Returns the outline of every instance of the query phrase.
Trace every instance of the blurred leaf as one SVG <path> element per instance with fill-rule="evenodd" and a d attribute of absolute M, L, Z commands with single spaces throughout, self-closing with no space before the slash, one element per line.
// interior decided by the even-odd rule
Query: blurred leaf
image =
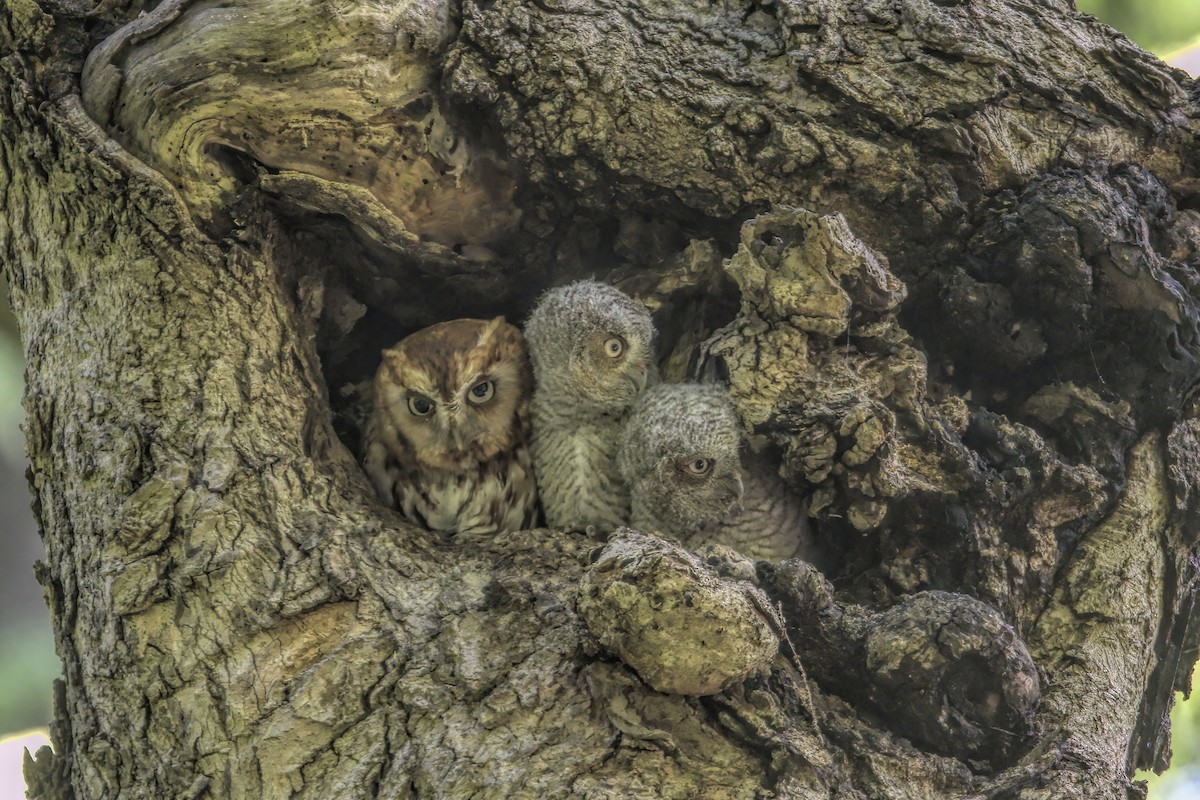
<path fill-rule="evenodd" d="M 9 302 L 8 293 L 8 287 L 2 271 L 0 271 L 0 339 L 9 339 L 16 340 L 17 336 L 17 331 L 16 320 L 12 313 Z"/>
<path fill-rule="evenodd" d="M 52 698 L 52 680 L 61 675 L 61 665 L 54 651 L 52 634 L 45 615 L 13 621 L 5 608 L 5 625 L 0 630 L 0 734 L 48 724 L 50 718 Z"/>
<path fill-rule="evenodd" d="M 15 320 L 9 307 L 6 282 L 0 276 L 0 452 L 6 453 L 15 461 L 24 461 L 24 443 L 19 427 L 23 417 L 21 402 L 23 391 L 23 360 Z"/>
<path fill-rule="evenodd" d="M 1200 4 L 1194 0 L 1078 0 L 1077 7 L 1082 12 L 1091 14 L 1125 34 L 1138 45 L 1156 54 L 1163 55 L 1193 40 L 1200 31 Z"/>

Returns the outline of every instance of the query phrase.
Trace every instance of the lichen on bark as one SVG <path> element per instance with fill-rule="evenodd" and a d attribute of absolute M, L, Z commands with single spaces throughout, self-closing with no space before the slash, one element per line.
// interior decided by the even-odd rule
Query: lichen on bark
<path fill-rule="evenodd" d="M 656 691 L 668 694 L 699 696 L 718 694 L 763 668 L 777 654 L 780 643 L 776 629 L 781 627 L 765 595 L 745 582 L 723 581 L 680 546 L 620 528 L 581 580 L 576 606 L 587 627 L 603 647 L 614 652 Z"/>

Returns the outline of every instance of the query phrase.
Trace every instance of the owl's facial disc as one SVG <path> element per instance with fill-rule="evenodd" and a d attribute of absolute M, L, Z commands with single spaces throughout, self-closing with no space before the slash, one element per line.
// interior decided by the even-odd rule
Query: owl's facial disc
<path fill-rule="evenodd" d="M 637 339 L 625 336 L 619 332 L 608 330 L 585 335 L 577 346 L 571 358 L 571 385 L 576 389 L 580 399 L 597 404 L 609 411 L 629 407 L 643 391 L 649 378 L 646 348 Z"/>
<path fill-rule="evenodd" d="M 740 508 L 744 491 L 737 459 L 721 458 L 707 452 L 694 452 L 684 456 L 667 458 L 660 464 L 659 473 L 666 491 L 662 499 L 671 517 L 689 528 L 701 528 L 721 522 Z"/>

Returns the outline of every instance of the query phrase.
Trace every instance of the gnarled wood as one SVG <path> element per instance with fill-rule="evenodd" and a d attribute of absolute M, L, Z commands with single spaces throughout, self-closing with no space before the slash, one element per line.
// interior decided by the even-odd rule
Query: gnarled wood
<path fill-rule="evenodd" d="M 0 250 L 26 346 L 31 484 L 48 556 L 41 566 L 64 668 L 53 729 L 55 748 L 29 767 L 36 797 L 839 797 L 1134 797 L 1133 768 L 1167 764 L 1166 711 L 1191 672 L 1200 460 L 1193 389 L 1200 369 L 1196 125 L 1192 84 L 1064 2 L 816 0 L 812 2 L 329 2 L 174 0 L 154 5 L 10 0 L 0 8 Z M 758 565 L 715 551 L 681 577 L 637 573 L 675 610 L 699 587 L 754 600 L 734 620 L 770 634 L 720 693 L 655 680 L 611 613 L 598 625 L 578 586 L 597 588 L 592 558 L 606 543 L 586 533 L 536 529 L 499 539 L 440 539 L 377 505 L 356 462 L 361 383 L 400 334 L 445 317 L 523 314 L 540 289 L 588 273 L 616 281 L 651 305 L 663 334 L 663 374 L 676 379 L 701 371 L 726 379 L 752 441 L 804 497 L 833 562 L 826 577 L 801 564 Z M 615 539 L 601 562 L 623 573 Z M 646 552 L 676 551 L 645 536 Z"/>

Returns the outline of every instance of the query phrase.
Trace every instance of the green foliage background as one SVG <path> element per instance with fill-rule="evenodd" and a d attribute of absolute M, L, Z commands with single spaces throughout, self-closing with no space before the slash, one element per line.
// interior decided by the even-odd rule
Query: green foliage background
<path fill-rule="evenodd" d="M 60 666 L 54 652 L 48 612 L 33 574 L 32 563 L 42 552 L 30 510 L 30 500 L 24 476 L 24 447 L 20 424 L 22 417 L 22 357 L 15 321 L 9 311 L 6 288 L 0 279 L 0 541 L 4 544 L 6 556 L 0 560 L 0 735 L 47 724 L 51 707 L 51 680 L 60 674 Z"/>
<path fill-rule="evenodd" d="M 1092 14 L 1122 32 L 1143 48 L 1159 55 L 1165 55 L 1194 41 L 1200 31 L 1200 3 L 1196 0 L 1077 0 L 1077 8 L 1086 13 Z"/>

